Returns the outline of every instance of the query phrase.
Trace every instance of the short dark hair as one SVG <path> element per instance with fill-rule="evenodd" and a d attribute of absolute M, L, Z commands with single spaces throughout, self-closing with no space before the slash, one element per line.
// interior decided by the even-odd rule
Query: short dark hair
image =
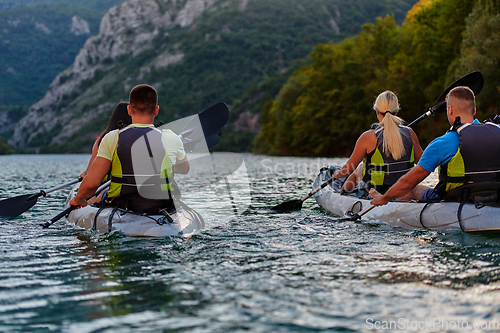
<path fill-rule="evenodd" d="M 465 102 L 468 104 L 466 108 L 470 108 L 471 114 L 474 114 L 475 104 L 475 96 L 473 91 L 467 86 L 459 86 L 454 88 L 447 94 L 446 100 L 447 102 L 450 97 L 456 98 Z"/>
<path fill-rule="evenodd" d="M 142 113 L 154 114 L 156 107 L 158 103 L 158 96 L 156 90 L 152 86 L 145 84 L 141 84 L 134 87 L 131 91 L 129 97 L 129 103 L 133 110 Z"/>

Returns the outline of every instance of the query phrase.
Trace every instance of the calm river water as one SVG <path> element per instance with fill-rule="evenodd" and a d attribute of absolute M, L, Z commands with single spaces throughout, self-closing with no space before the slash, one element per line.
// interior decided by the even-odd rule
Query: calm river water
<path fill-rule="evenodd" d="M 269 208 L 284 201 L 301 198 L 309 192 L 319 167 L 330 164 L 341 165 L 346 159 L 288 158 L 243 155 L 248 175 L 238 174 L 234 177 L 249 185 L 249 196 L 229 195 L 221 185 L 214 190 L 207 185 L 203 172 L 211 169 L 210 163 L 201 163 L 190 176 L 179 177 L 184 201 L 205 216 L 206 229 L 190 237 L 154 238 L 127 237 L 118 233 L 98 234 L 79 229 L 62 220 L 43 231 L 38 226 L 62 210 L 69 188 L 51 193 L 19 218 L 0 220 L 0 332 L 330 332 L 379 331 L 383 330 L 439 332 L 498 331 L 500 323 L 500 237 L 453 232 L 415 231 L 395 228 L 383 223 L 343 222 L 321 210 L 313 199 L 306 200 L 301 211 L 280 214 L 271 212 Z M 77 177 L 86 166 L 90 155 L 0 155 L 0 199 L 36 192 L 64 183 Z"/>

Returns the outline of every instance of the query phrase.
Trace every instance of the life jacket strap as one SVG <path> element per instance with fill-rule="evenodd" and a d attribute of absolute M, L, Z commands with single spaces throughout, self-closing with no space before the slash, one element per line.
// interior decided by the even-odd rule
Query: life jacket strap
<path fill-rule="evenodd" d="M 112 182 L 116 183 L 129 185 L 133 186 L 137 186 L 136 177 L 138 176 L 131 176 L 125 175 L 121 177 L 115 176 L 111 177 Z M 158 180 L 160 177 L 160 175 L 148 175 L 146 176 L 140 176 L 141 178 L 150 177 L 149 180 L 151 181 L 146 181 L 139 186 L 154 185 L 156 184 L 151 180 L 155 179 Z M 161 178 L 161 184 L 167 183 L 166 184 L 172 183 L 171 182 L 170 178 Z"/>
<path fill-rule="evenodd" d="M 471 182 L 471 176 L 473 175 L 488 174 L 495 174 L 497 182 L 498 181 L 500 181 L 500 170 L 496 170 L 492 171 L 488 171 L 472 172 L 468 172 L 463 176 L 456 176 L 458 177 L 449 176 L 443 173 L 441 173 L 439 177 L 440 181 L 442 181 L 452 183 L 467 183 Z"/>
<path fill-rule="evenodd" d="M 375 165 L 368 163 L 366 169 L 368 173 L 369 170 L 378 171 L 382 171 L 388 173 L 395 173 L 406 172 L 410 170 L 410 169 L 414 167 L 414 162 L 401 162 L 399 163 L 394 163 L 381 166 Z M 401 170 L 391 171 L 391 165 L 392 165 L 394 169 L 394 165 L 399 165 L 401 164 L 406 164 L 407 169 Z"/>

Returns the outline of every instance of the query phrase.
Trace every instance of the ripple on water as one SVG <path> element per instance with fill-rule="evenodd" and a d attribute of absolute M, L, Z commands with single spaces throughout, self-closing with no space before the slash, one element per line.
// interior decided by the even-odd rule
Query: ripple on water
<path fill-rule="evenodd" d="M 301 198 L 309 192 L 319 164 L 342 164 L 346 159 L 280 158 L 244 155 L 251 182 L 251 205 L 240 215 L 236 215 L 226 192 L 217 197 L 200 185 L 201 172 L 182 180 L 184 200 L 203 214 L 208 228 L 188 238 L 175 237 L 160 239 L 127 237 L 118 233 L 101 235 L 77 229 L 61 221 L 44 231 L 36 227 L 58 213 L 64 204 L 67 190 L 51 193 L 18 219 L 0 219 L 0 331 L 54 331 L 77 332 L 113 331 L 125 332 L 174 330 L 196 332 L 247 331 L 257 332 L 368 331 L 367 320 L 399 320 L 422 321 L 429 320 L 478 322 L 499 320 L 500 239 L 496 236 L 470 235 L 458 232 L 412 231 L 395 228 L 383 223 L 343 222 L 319 209 L 313 199 L 306 200 L 301 211 L 279 214 L 271 212 L 269 208 L 280 202 Z M 0 199 L 46 189 L 75 178 L 86 166 L 88 155 L 39 155 L 35 156 L 0 156 Z"/>

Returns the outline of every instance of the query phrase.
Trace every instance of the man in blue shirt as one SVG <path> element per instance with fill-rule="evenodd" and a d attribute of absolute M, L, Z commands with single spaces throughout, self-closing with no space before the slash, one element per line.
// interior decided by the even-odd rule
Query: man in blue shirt
<path fill-rule="evenodd" d="M 387 204 L 390 201 L 395 199 L 408 200 L 428 200 L 441 198 L 438 194 L 435 189 L 419 184 L 424 179 L 439 166 L 444 166 L 448 163 L 459 153 L 460 137 L 457 131 L 450 131 L 443 135 L 433 140 L 425 150 L 418 163 L 412 170 L 402 177 L 383 195 L 373 190 L 369 192 L 372 199 L 371 204 L 378 206 Z M 476 111 L 474 93 L 467 87 L 456 87 L 449 92 L 446 99 L 447 107 L 447 116 L 450 126 L 454 124 L 456 117 L 460 117 L 461 123 L 478 124 L 482 124 L 474 118 Z"/>

